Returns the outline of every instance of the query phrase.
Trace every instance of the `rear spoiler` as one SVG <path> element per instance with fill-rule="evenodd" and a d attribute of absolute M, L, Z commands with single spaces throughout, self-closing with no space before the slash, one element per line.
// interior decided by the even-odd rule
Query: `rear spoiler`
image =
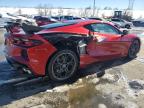
<path fill-rule="evenodd" d="M 38 32 L 44 29 L 44 28 L 38 26 L 30 25 L 29 25 L 25 23 L 21 23 L 23 24 L 16 22 L 7 22 L 7 25 L 5 27 L 7 31 L 8 32 L 13 33 L 13 30 L 11 30 L 15 27 L 18 27 L 23 29 L 23 31 L 27 34 L 35 34 L 33 33 Z"/>
<path fill-rule="evenodd" d="M 15 27 L 20 27 L 21 26 L 20 23 L 14 22 L 7 22 L 6 21 L 7 25 L 3 27 L 5 28 L 7 32 L 9 32 L 13 33 L 12 29 Z"/>
<path fill-rule="evenodd" d="M 35 34 L 33 33 L 38 32 L 44 29 L 44 28 L 38 26 L 30 25 L 23 23 L 22 26 L 22 28 L 26 34 Z"/>

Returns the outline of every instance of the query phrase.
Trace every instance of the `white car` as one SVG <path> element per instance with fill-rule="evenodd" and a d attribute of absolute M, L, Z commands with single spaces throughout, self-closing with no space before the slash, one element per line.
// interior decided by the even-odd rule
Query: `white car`
<path fill-rule="evenodd" d="M 129 29 L 133 26 L 132 22 L 129 22 L 125 20 L 117 18 L 113 18 L 112 17 L 111 22 L 120 26 L 120 27 Z"/>
<path fill-rule="evenodd" d="M 15 22 L 26 23 L 32 25 L 37 25 L 34 19 L 31 19 L 23 16 L 10 14 L 11 13 L 3 13 L 2 15 L 1 13 L 0 22 L 0 27 L 4 27 L 6 24 L 7 26 L 7 22 Z"/>
<path fill-rule="evenodd" d="M 7 22 L 14 22 L 19 19 L 18 18 L 18 17 L 15 16 L 11 14 L 7 13 L 3 13 L 2 15 L 1 13 L 0 22 L 0 26 L 1 28 L 7 25 Z"/>
<path fill-rule="evenodd" d="M 23 17 L 25 16 L 18 15 L 17 17 L 23 21 L 24 22 L 29 23 L 27 24 L 37 25 L 35 20 L 31 18 Z"/>

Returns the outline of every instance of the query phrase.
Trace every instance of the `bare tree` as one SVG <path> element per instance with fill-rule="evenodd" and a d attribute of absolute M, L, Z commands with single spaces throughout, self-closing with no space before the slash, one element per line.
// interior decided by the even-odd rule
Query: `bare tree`
<path fill-rule="evenodd" d="M 79 16 L 82 17 L 87 17 L 92 16 L 92 11 L 91 7 L 87 7 L 85 8 L 80 8 L 79 11 Z"/>
<path fill-rule="evenodd" d="M 47 16 L 48 12 L 48 7 L 46 3 L 45 6 L 44 4 L 42 8 L 43 8 L 44 15 Z"/>
<path fill-rule="evenodd" d="M 113 10 L 120 10 L 118 8 L 114 8 Z"/>
<path fill-rule="evenodd" d="M 60 7 L 58 9 L 58 15 L 60 15 L 58 16 L 63 15 L 63 9 L 64 8 Z"/>
<path fill-rule="evenodd" d="M 21 15 L 22 13 L 21 9 L 19 7 L 18 12 L 18 14 Z"/>
<path fill-rule="evenodd" d="M 86 7 L 84 10 L 84 17 L 88 17 L 91 16 L 91 7 Z"/>
<path fill-rule="evenodd" d="M 80 17 L 84 17 L 83 13 L 83 9 L 81 7 L 79 10 L 79 15 Z"/>
<path fill-rule="evenodd" d="M 44 15 L 47 16 L 47 15 L 50 16 L 52 15 L 52 6 L 50 5 L 45 4 L 43 7 Z"/>
<path fill-rule="evenodd" d="M 43 15 L 43 9 L 41 4 L 39 4 L 36 8 L 38 12 L 38 15 Z"/>
<path fill-rule="evenodd" d="M 41 15 L 48 16 L 46 15 L 51 16 L 52 14 L 52 6 L 50 5 L 45 4 L 43 5 L 40 4 L 36 9 L 37 9 L 39 15 Z"/>
<path fill-rule="evenodd" d="M 106 7 L 108 6 L 104 7 L 104 10 L 112 10 L 112 8 L 110 7 Z"/>
<path fill-rule="evenodd" d="M 96 13 L 97 18 L 99 16 L 100 8 L 97 8 Z"/>

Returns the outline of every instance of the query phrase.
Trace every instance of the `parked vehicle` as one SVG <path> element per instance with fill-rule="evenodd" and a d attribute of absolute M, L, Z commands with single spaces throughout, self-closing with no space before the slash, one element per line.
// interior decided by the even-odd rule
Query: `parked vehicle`
<path fill-rule="evenodd" d="M 49 24 L 53 23 L 58 22 L 58 21 L 52 18 L 48 17 L 40 17 L 36 19 L 36 22 L 38 26 L 40 26 Z"/>
<path fill-rule="evenodd" d="M 14 20 L 7 18 L 0 18 L 0 28 L 2 28 L 8 24 L 5 22 L 12 22 Z"/>
<path fill-rule="evenodd" d="M 35 25 L 37 25 L 35 20 L 31 18 L 28 18 L 24 16 L 20 15 L 16 16 L 20 19 L 21 19 L 22 23 L 25 22 L 28 24 Z"/>
<path fill-rule="evenodd" d="M 14 22 L 19 19 L 17 17 L 12 15 L 8 13 L 3 13 L 2 15 L 1 13 L 0 23 L 0 27 L 3 28 L 6 24 L 7 26 L 7 22 Z"/>
<path fill-rule="evenodd" d="M 136 19 L 138 20 L 133 20 L 132 22 L 134 26 L 139 27 L 144 27 L 144 19 Z"/>
<path fill-rule="evenodd" d="M 60 21 L 73 20 L 73 16 L 60 16 Z"/>
<path fill-rule="evenodd" d="M 98 20 L 102 21 L 103 19 L 96 17 L 91 17 L 87 19 Z"/>
<path fill-rule="evenodd" d="M 38 19 L 42 17 L 43 16 L 34 16 L 33 19 L 37 20 Z"/>
<path fill-rule="evenodd" d="M 16 23 L 14 22 L 21 23 L 26 23 L 32 25 L 36 25 L 36 23 L 34 19 L 29 18 L 19 15 L 15 15 L 8 13 L 3 13 L 1 18 L 0 19 L 0 27 L 3 27 L 7 25 L 7 22 L 11 22 Z"/>
<path fill-rule="evenodd" d="M 53 16 L 50 18 L 56 19 L 54 20 L 60 21 L 60 17 L 58 16 Z"/>
<path fill-rule="evenodd" d="M 119 25 L 121 27 L 129 29 L 133 26 L 132 22 L 129 22 L 125 20 L 117 18 L 112 18 L 111 21 L 112 22 L 115 24 Z"/>
<path fill-rule="evenodd" d="M 85 18 L 79 17 L 73 17 L 73 20 L 85 20 Z"/>
<path fill-rule="evenodd" d="M 100 62 L 117 58 L 125 57 L 130 58 L 135 58 L 140 48 L 141 43 L 139 38 L 134 34 L 130 34 L 125 30 L 121 31 L 117 28 L 109 23 L 95 20 L 75 20 L 50 24 L 43 26 L 39 27 L 23 24 L 22 26 L 24 33 L 20 29 L 14 32 L 10 32 L 13 28 L 6 27 L 8 32 L 5 35 L 5 55 L 7 60 L 11 65 L 17 69 L 21 69 L 26 72 L 32 74 L 36 76 L 49 76 L 52 80 L 57 81 L 62 81 L 69 80 L 76 75 L 77 70 L 80 68 L 84 68 L 89 65 L 96 62 Z"/>
<path fill-rule="evenodd" d="M 74 20 L 85 20 L 85 18 L 78 17 L 72 16 L 54 16 L 51 18 L 57 19 L 55 20 L 61 21 Z"/>
<path fill-rule="evenodd" d="M 91 17 L 87 19 L 96 20 L 108 22 L 118 28 L 120 28 L 120 25 L 116 23 L 110 22 L 104 19 L 97 17 Z"/>

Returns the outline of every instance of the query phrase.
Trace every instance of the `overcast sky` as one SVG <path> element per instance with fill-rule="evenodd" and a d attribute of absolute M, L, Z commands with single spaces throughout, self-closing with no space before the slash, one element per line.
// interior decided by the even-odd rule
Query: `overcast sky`
<path fill-rule="evenodd" d="M 74 8 L 81 8 L 91 6 L 93 6 L 93 0 L 0 0 L 0 6 L 4 6 L 17 7 L 35 7 L 39 5 L 40 4 L 45 4 L 50 5 L 54 7 L 59 7 Z M 103 8 L 107 6 L 110 7 L 115 8 L 124 9 L 128 7 L 128 1 L 130 0 L 95 0 L 96 2 L 96 7 Z M 144 11 L 144 0 L 135 0 L 134 7 L 134 9 L 143 9 Z"/>

